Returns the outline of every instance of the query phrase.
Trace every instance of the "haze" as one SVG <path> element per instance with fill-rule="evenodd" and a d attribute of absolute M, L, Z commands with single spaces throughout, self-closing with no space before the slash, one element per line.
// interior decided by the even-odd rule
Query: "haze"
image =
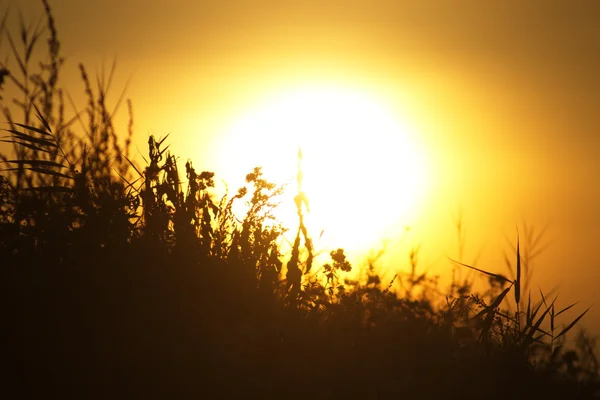
<path fill-rule="evenodd" d="M 142 151 L 149 134 L 161 136 L 171 132 L 172 151 L 183 159 L 191 158 L 197 168 L 211 170 L 230 182 L 243 177 L 247 170 L 228 171 L 219 139 L 227 124 L 253 105 L 284 89 L 315 82 L 360 86 L 378 93 L 415 125 L 429 155 L 434 185 L 413 228 L 391 240 L 403 264 L 408 262 L 408 248 L 421 243 L 421 265 L 444 275 L 452 270 L 445 256 L 457 257 L 456 230 L 453 219 L 462 209 L 466 234 L 465 262 L 472 262 L 481 250 L 478 266 L 505 273 L 503 251 L 510 251 L 504 236 L 515 242 L 517 225 L 522 230 L 524 221 L 538 229 L 548 226 L 543 242 L 551 245 L 535 261 L 535 285 L 547 290 L 559 284 L 561 306 L 579 300 L 585 307 L 600 300 L 596 286 L 600 279 L 598 237 L 600 233 L 599 99 L 600 81 L 600 4 L 592 1 L 537 2 L 505 1 L 493 4 L 479 1 L 329 1 L 273 2 L 261 1 L 84 1 L 56 0 L 52 2 L 67 65 L 61 79 L 75 99 L 81 98 L 82 88 L 76 69 L 78 61 L 97 71 L 117 60 L 117 73 L 112 92 L 114 102 L 130 77 L 127 94 L 134 102 L 136 142 Z M 21 9 L 26 17 L 42 17 L 42 8 L 37 0 L 9 1 L 12 12 Z M 600 309 L 594 306 L 582 324 L 600 332 Z"/>

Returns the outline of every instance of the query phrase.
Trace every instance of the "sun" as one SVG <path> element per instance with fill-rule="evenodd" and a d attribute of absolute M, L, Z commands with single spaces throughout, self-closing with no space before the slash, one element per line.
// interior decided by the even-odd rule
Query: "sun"
<path fill-rule="evenodd" d="M 286 198 L 277 211 L 277 218 L 294 233 L 298 223 L 293 198 L 297 191 L 296 179 L 299 168 L 303 172 L 302 188 L 309 201 L 307 224 L 314 238 L 318 237 L 329 248 L 368 250 L 382 241 L 400 233 L 413 222 L 428 188 L 429 180 L 425 155 L 418 139 L 418 131 L 391 105 L 367 91 L 319 84 L 309 85 L 282 91 L 265 99 L 235 118 L 222 137 L 220 157 L 228 161 L 229 176 L 259 165 L 263 167 L 266 178 L 278 183 L 289 185 Z"/>

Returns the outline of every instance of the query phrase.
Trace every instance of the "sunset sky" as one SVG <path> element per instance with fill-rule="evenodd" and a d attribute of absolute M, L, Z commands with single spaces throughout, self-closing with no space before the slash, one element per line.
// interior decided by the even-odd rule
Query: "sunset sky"
<path fill-rule="evenodd" d="M 585 324 L 600 334 L 600 128 L 600 3 L 592 1 L 436 1 L 368 0 L 293 1 L 89 0 L 53 0 L 52 4 L 66 64 L 60 83 L 77 99 L 84 99 L 76 64 L 83 62 L 91 73 L 107 70 L 116 59 L 117 69 L 111 98 L 114 102 L 130 78 L 127 94 L 134 104 L 136 143 L 143 153 L 148 136 L 171 134 L 172 151 L 183 160 L 192 159 L 197 169 L 208 169 L 229 182 L 239 182 L 253 165 L 263 164 L 276 174 L 288 159 L 294 174 L 298 138 L 282 131 L 297 129 L 297 122 L 267 118 L 292 94 L 311 87 L 310 97 L 298 120 L 311 117 L 310 105 L 320 96 L 357 97 L 357 105 L 372 101 L 399 123 L 397 139 L 412 143 L 409 153 L 422 157 L 414 164 L 377 164 L 392 155 L 377 132 L 347 131 L 359 123 L 351 104 L 336 111 L 327 131 L 316 134 L 327 146 L 312 150 L 316 161 L 338 150 L 362 161 L 357 171 L 378 175 L 373 186 L 351 188 L 348 194 L 363 199 L 348 218 L 391 218 L 399 223 L 385 228 L 390 253 L 400 261 L 382 266 L 392 272 L 408 263 L 408 249 L 421 243 L 421 266 L 443 275 L 452 271 L 446 257 L 457 257 L 456 230 L 453 219 L 461 209 L 467 238 L 463 261 L 471 263 L 481 250 L 478 267 L 506 274 L 503 252 L 510 250 L 504 236 L 515 242 L 517 225 L 523 234 L 523 221 L 537 228 L 548 227 L 543 241 L 550 246 L 534 263 L 534 284 L 546 291 L 559 284 L 559 306 L 580 300 L 582 305 L 571 316 L 594 304 Z M 13 25 L 20 8 L 28 21 L 43 16 L 41 0 L 8 1 Z M 395 212 L 393 204 L 402 204 L 406 186 L 422 197 L 414 198 L 409 212 Z M 414 188 L 403 180 L 407 176 L 427 176 L 427 185 Z M 267 115 L 265 125 L 244 125 L 240 123 L 261 113 Z M 324 198 L 338 199 L 321 185 L 316 190 Z M 330 176 L 331 181 L 340 180 L 347 166 Z M 336 214 L 333 209 L 317 210 L 316 215 Z M 125 119 L 119 120 L 125 133 Z"/>

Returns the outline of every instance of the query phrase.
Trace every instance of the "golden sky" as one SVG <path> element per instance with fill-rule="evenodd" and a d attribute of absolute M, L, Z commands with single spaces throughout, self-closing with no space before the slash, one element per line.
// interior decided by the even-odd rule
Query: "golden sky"
<path fill-rule="evenodd" d="M 502 251 L 509 249 L 503 235 L 515 240 L 516 228 L 526 221 L 539 228 L 547 225 L 548 250 L 536 260 L 536 283 L 546 290 L 559 283 L 561 304 L 580 300 L 584 306 L 600 302 L 597 285 L 600 280 L 600 160 L 600 3 L 593 1 L 466 1 L 300 0 L 296 1 L 56 0 L 52 2 L 67 65 L 61 82 L 77 99 L 83 88 L 76 72 L 77 63 L 83 61 L 91 71 L 99 71 L 117 59 L 117 77 L 114 88 L 122 88 L 131 76 L 127 94 L 134 102 L 136 140 L 142 150 L 149 134 L 161 136 L 171 132 L 172 150 L 184 160 L 190 157 L 198 169 L 210 169 L 230 180 L 234 178 L 222 150 L 241 151 L 235 138 L 223 144 L 225 132 L 233 121 L 279 93 L 306 85 L 337 86 L 378 96 L 409 124 L 426 156 L 431 182 L 409 235 L 392 241 L 407 263 L 407 248 L 421 242 L 423 266 L 431 266 L 440 274 L 451 270 L 444 257 L 456 255 L 456 236 L 452 216 L 462 209 L 466 234 L 465 262 L 471 262 L 482 248 L 480 267 L 505 273 Z M 42 16 L 38 0 L 8 1 L 14 14 L 19 7 L 28 16 Z M 593 311 L 587 323 L 600 330 L 600 309 Z M 249 171 L 234 169 L 240 179 Z"/>

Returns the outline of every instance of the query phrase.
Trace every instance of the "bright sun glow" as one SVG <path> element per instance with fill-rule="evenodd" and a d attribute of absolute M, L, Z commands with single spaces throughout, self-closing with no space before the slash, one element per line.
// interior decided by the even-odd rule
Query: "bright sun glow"
<path fill-rule="evenodd" d="M 262 165 L 267 180 L 289 184 L 287 199 L 276 215 L 294 233 L 298 223 L 292 199 L 297 190 L 298 148 L 302 152 L 303 189 L 310 202 L 307 224 L 314 238 L 322 233 L 321 240 L 327 248 L 341 247 L 365 251 L 385 239 L 395 237 L 413 222 L 428 185 L 427 165 L 414 128 L 392 108 L 366 92 L 319 86 L 286 91 L 270 98 L 238 117 L 223 136 L 222 149 L 228 153 L 221 156 L 228 161 L 229 175 L 249 172 L 253 166 Z"/>

